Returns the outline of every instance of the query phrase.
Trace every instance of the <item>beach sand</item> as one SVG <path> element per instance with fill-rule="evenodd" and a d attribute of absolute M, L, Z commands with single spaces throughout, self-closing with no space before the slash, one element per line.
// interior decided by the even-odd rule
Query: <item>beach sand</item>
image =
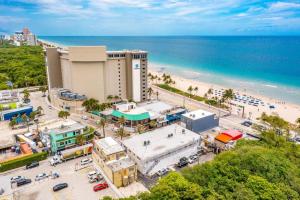
<path fill-rule="evenodd" d="M 259 99 L 264 102 L 264 106 L 260 105 L 256 107 L 256 106 L 241 103 L 237 103 L 245 107 L 245 114 L 244 116 L 253 120 L 261 116 L 262 113 L 264 112 L 268 114 L 278 115 L 291 123 L 295 123 L 295 120 L 300 117 L 300 105 L 284 102 L 258 94 L 251 93 L 243 91 L 238 90 L 237 88 L 231 88 L 235 91 L 233 92 L 237 92 L 241 95 L 245 95 L 253 97 Z M 161 77 L 163 73 L 170 74 L 172 79 L 175 81 L 175 85 L 172 86 L 181 90 L 186 91 L 189 86 L 198 87 L 198 91 L 195 95 L 204 96 L 210 88 L 220 90 L 225 89 L 229 89 L 224 86 L 206 83 L 181 77 L 168 72 L 165 72 L 163 68 L 157 64 L 149 63 L 148 73 L 149 72 L 154 75 Z M 232 113 L 241 116 L 242 114 L 242 110 L 236 106 L 232 106 Z M 273 105 L 276 109 L 270 109 L 269 105 Z M 154 83 L 157 83 L 157 80 L 154 80 Z"/>

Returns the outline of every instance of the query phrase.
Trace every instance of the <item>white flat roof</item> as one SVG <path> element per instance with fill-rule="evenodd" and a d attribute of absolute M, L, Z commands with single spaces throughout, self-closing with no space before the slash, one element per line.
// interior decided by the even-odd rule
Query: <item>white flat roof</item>
<path fill-rule="evenodd" d="M 188 112 L 182 115 L 183 116 L 184 116 L 190 119 L 195 120 L 203 118 L 208 116 L 212 116 L 216 114 L 203 110 L 198 109 L 200 110 L 196 110 L 194 111 Z"/>
<path fill-rule="evenodd" d="M 145 160 L 161 156 L 168 153 L 168 152 L 172 152 L 177 149 L 184 146 L 195 142 L 195 141 L 200 139 L 199 135 L 176 124 L 171 125 L 167 126 L 148 132 L 135 136 L 122 142 L 124 146 L 125 146 L 132 152 L 142 160 Z M 150 141 L 149 145 L 144 145 L 144 141 Z M 167 136 L 173 133 L 173 136 L 169 137 Z M 181 131 L 184 130 L 184 133 Z"/>
<path fill-rule="evenodd" d="M 173 107 L 174 109 L 174 107 L 166 103 L 159 101 L 154 101 L 156 102 L 145 103 L 137 105 L 141 108 L 145 108 L 144 109 L 150 112 L 158 113 L 161 114 L 172 109 Z"/>
<path fill-rule="evenodd" d="M 124 148 L 116 141 L 111 137 L 106 137 L 102 139 L 100 139 L 95 141 L 97 145 L 101 148 L 106 155 L 108 155 L 119 152 L 124 151 Z"/>

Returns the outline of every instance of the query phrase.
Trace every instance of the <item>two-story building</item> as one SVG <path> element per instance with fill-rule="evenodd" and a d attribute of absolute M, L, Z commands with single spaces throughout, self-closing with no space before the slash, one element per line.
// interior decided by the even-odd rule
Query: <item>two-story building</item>
<path fill-rule="evenodd" d="M 93 162 L 101 168 L 102 168 L 107 177 L 113 182 L 115 186 L 120 187 L 126 186 L 133 182 L 135 182 L 137 178 L 137 168 L 135 163 L 126 155 L 125 150 L 117 141 L 110 137 L 108 137 L 95 141 L 94 145 L 94 149 L 92 154 Z"/>
<path fill-rule="evenodd" d="M 90 128 L 79 123 L 73 123 L 75 124 L 61 125 L 60 127 L 52 129 L 48 131 L 50 138 L 51 145 L 51 149 L 52 153 L 57 153 L 55 152 L 59 151 L 70 148 L 77 145 L 81 145 L 86 142 L 92 139 L 93 137 L 93 130 Z M 80 135 L 84 136 L 80 139 L 79 137 Z"/>

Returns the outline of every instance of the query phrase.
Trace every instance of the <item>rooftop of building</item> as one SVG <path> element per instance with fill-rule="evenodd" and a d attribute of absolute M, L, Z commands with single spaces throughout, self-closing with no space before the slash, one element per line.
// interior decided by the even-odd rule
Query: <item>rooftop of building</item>
<path fill-rule="evenodd" d="M 206 111 L 202 110 L 198 109 L 200 110 L 196 110 L 194 111 L 188 112 L 182 115 L 185 116 L 187 118 L 194 120 L 196 120 L 207 117 L 208 116 L 213 116 L 216 114 Z"/>
<path fill-rule="evenodd" d="M 135 163 L 127 156 L 122 158 L 118 160 L 116 160 L 110 161 L 106 163 L 109 168 L 114 172 L 116 172 L 120 170 L 129 168 L 130 167 L 135 165 Z"/>
<path fill-rule="evenodd" d="M 51 134 L 56 134 L 54 135 L 65 133 L 74 131 L 83 129 L 87 126 L 85 126 L 81 124 L 76 122 L 77 123 L 71 124 L 63 124 L 60 126 L 56 128 L 50 129 L 49 132 Z"/>
<path fill-rule="evenodd" d="M 127 50 L 129 49 L 124 49 L 122 50 L 106 50 L 106 53 L 109 54 L 113 54 L 128 53 L 147 53 L 147 51 L 137 49 Z M 63 53 L 67 53 L 69 52 L 69 48 L 68 50 L 69 47 L 66 47 L 59 51 L 59 52 Z M 85 47 L 96 47 L 94 46 L 71 46 L 74 47 L 78 47 L 76 48 Z M 101 46 L 104 47 L 106 48 L 106 46 Z"/>
<path fill-rule="evenodd" d="M 174 151 L 177 149 L 192 143 L 200 139 L 199 135 L 176 124 L 171 125 L 167 126 L 135 136 L 122 142 L 124 146 L 128 148 L 132 152 L 141 159 L 145 160 L 158 157 Z"/>
<path fill-rule="evenodd" d="M 15 102 L 19 101 L 19 93 L 17 91 L 3 90 L 4 91 L 0 91 L 0 104 L 9 103 Z"/>
<path fill-rule="evenodd" d="M 95 141 L 95 142 L 102 150 L 106 155 L 110 155 L 118 152 L 124 151 L 124 148 L 116 141 L 111 137 L 107 137 L 100 139 Z"/>
<path fill-rule="evenodd" d="M 139 107 L 144 109 L 150 112 L 156 113 L 163 114 L 170 111 L 175 107 L 173 106 L 172 106 L 166 103 L 159 101 L 152 101 L 154 102 L 150 102 L 142 103 L 138 105 Z"/>

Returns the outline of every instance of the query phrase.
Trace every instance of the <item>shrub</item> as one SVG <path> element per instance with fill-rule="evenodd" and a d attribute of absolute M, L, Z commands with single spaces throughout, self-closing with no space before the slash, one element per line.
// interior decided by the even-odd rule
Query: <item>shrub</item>
<path fill-rule="evenodd" d="M 12 160 L 7 161 L 2 163 L 0 163 L 0 172 L 8 171 L 9 170 L 24 166 L 31 163 L 35 161 L 39 161 L 44 160 L 47 158 L 47 152 L 39 152 L 41 153 L 37 153 L 26 156 Z"/>

